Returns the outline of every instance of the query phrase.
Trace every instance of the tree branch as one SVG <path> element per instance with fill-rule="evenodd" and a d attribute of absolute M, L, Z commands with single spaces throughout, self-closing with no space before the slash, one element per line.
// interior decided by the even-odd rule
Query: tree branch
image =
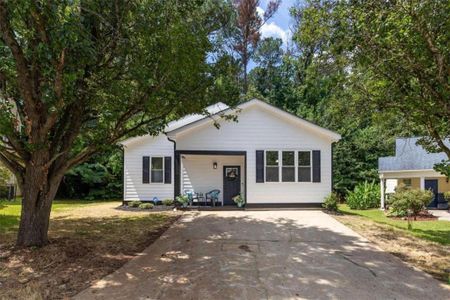
<path fill-rule="evenodd" d="M 0 0 L 0 30 L 2 34 L 2 38 L 11 51 L 14 57 L 20 86 L 22 87 L 20 90 L 24 99 L 24 101 L 30 104 L 34 104 L 34 95 L 33 86 L 29 72 L 28 68 L 29 64 L 23 53 L 22 49 L 16 39 L 13 31 L 10 26 L 8 13 L 6 4 L 6 0 Z"/>
<path fill-rule="evenodd" d="M 23 178 L 25 170 L 24 167 L 15 162 L 10 160 L 5 153 L 5 152 L 0 150 L 0 160 L 16 177 L 19 182 L 19 186 L 21 186 L 22 181 L 23 183 Z"/>

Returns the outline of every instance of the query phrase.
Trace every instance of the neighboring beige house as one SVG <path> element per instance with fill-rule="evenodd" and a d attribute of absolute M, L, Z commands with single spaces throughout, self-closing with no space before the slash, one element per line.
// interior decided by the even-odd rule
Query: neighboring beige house
<path fill-rule="evenodd" d="M 419 145 L 417 145 L 418 138 L 400 138 L 396 139 L 395 157 L 383 157 L 379 158 L 379 173 L 381 184 L 381 207 L 385 208 L 385 200 L 386 194 L 394 192 L 394 187 L 401 183 L 408 187 L 415 189 L 428 189 L 433 191 L 435 196 L 428 208 L 447 209 L 448 205 L 443 196 L 443 192 L 450 191 L 450 184 L 448 178 L 434 170 L 432 166 L 448 158 L 444 153 L 429 153 Z"/>

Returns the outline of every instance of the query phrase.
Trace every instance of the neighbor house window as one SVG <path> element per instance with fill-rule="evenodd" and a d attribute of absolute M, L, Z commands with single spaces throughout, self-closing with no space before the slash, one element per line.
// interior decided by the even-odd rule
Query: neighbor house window
<path fill-rule="evenodd" d="M 299 151 L 298 154 L 298 181 L 301 182 L 310 182 L 311 180 L 311 152 L 309 151 Z"/>
<path fill-rule="evenodd" d="M 279 180 L 279 152 L 277 151 L 266 151 L 266 181 L 269 182 L 278 182 Z"/>
<path fill-rule="evenodd" d="M 294 182 L 295 180 L 295 152 L 293 151 L 283 151 L 282 154 L 282 181 L 285 182 Z"/>
<path fill-rule="evenodd" d="M 163 183 L 164 175 L 164 168 L 163 157 L 151 157 L 151 182 L 154 183 Z"/>
<path fill-rule="evenodd" d="M 412 180 L 410 179 L 403 179 L 403 183 L 406 189 L 407 188 L 411 188 L 412 186 Z"/>

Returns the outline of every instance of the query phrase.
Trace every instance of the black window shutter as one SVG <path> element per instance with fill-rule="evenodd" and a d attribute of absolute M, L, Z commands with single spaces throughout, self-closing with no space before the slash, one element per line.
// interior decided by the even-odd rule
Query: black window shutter
<path fill-rule="evenodd" d="M 313 182 L 321 182 L 321 157 L 320 150 L 313 150 L 312 156 L 313 174 Z"/>
<path fill-rule="evenodd" d="M 164 158 L 164 183 L 166 184 L 170 184 L 171 182 L 171 157 L 169 156 Z"/>
<path fill-rule="evenodd" d="M 262 150 L 256 150 L 256 183 L 263 183 L 264 181 L 264 151 Z"/>
<path fill-rule="evenodd" d="M 150 157 L 148 156 L 144 156 L 143 159 L 142 180 L 142 182 L 145 183 L 149 183 L 149 173 L 150 161 Z"/>

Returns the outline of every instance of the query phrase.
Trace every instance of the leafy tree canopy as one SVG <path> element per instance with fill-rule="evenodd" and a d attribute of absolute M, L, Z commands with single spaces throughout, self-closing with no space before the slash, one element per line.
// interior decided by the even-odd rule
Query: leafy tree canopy
<path fill-rule="evenodd" d="M 34 1 L 24 0 L 14 1 L 0 0 L 0 134 L 5 137 L 0 143 L 0 159 L 16 176 L 23 193 L 23 206 L 18 241 L 18 245 L 41 245 L 46 243 L 50 207 L 62 177 L 66 171 L 126 136 L 159 132 L 169 120 L 200 111 L 208 104 L 219 99 L 232 99 L 235 95 L 226 79 L 215 67 L 227 70 L 226 59 L 218 65 L 208 59 L 208 54 L 215 49 L 210 36 L 220 29 L 220 6 L 216 7 L 213 1 L 155 1 L 151 0 L 131 1 L 118 0 Z"/>

